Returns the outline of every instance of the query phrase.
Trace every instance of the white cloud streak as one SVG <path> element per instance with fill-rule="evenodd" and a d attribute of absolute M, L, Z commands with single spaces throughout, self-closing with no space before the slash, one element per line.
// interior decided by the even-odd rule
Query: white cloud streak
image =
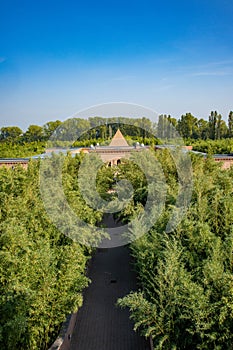
<path fill-rule="evenodd" d="M 190 76 L 198 77 L 199 76 L 227 76 L 232 75 L 232 72 L 216 71 L 202 71 L 198 72 L 195 72 L 190 74 Z"/>

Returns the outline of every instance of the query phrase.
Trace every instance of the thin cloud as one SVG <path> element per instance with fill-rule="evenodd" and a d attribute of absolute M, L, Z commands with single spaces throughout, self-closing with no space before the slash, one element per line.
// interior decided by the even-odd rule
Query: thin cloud
<path fill-rule="evenodd" d="M 233 66 L 233 59 L 226 59 L 228 60 L 210 61 L 205 63 L 193 65 L 186 65 L 180 66 L 177 70 L 181 72 L 187 71 L 186 72 L 188 75 L 197 76 L 213 75 L 217 76 L 224 75 L 230 75 L 232 74 Z"/>
<path fill-rule="evenodd" d="M 201 64 L 185 66 L 181 67 L 176 70 L 184 77 L 215 77 L 232 76 L 233 74 L 233 60 L 229 59 L 227 60 L 217 61 L 213 62 L 209 62 Z"/>
<path fill-rule="evenodd" d="M 217 71 L 202 71 L 200 72 L 195 72 L 188 75 L 191 76 L 196 77 L 201 76 L 228 76 L 233 74 L 229 72 Z"/>
<path fill-rule="evenodd" d="M 217 66 L 226 66 L 233 65 L 233 59 L 227 59 L 229 60 L 225 60 L 210 62 L 205 65 L 202 65 L 206 67 Z"/>

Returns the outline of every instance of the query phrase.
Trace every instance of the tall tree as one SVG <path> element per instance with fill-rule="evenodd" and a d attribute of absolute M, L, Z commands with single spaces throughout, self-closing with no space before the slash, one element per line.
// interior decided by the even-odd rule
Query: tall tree
<path fill-rule="evenodd" d="M 229 137 L 233 137 L 233 111 L 230 111 L 228 118 L 228 135 Z"/>
<path fill-rule="evenodd" d="M 27 130 L 23 136 L 23 139 L 28 142 L 38 141 L 42 141 L 44 137 L 43 127 L 36 125 L 30 125 Z"/>
<path fill-rule="evenodd" d="M 181 118 L 178 122 L 178 126 L 177 127 L 180 134 L 185 138 L 197 138 L 198 134 L 198 119 L 195 117 L 190 113 L 186 113 L 186 114 L 181 116 Z"/>
<path fill-rule="evenodd" d="M 218 115 L 217 111 L 211 111 L 211 113 L 209 117 L 209 137 L 214 140 L 216 139 L 216 133 L 217 119 Z"/>
<path fill-rule="evenodd" d="M 207 139 L 209 136 L 209 132 L 208 121 L 207 121 L 202 118 L 198 120 L 198 137 L 202 139 Z"/>
<path fill-rule="evenodd" d="M 165 120 L 166 116 L 164 115 L 159 115 L 159 117 L 157 127 L 157 137 L 163 139 L 164 139 L 165 135 Z"/>
<path fill-rule="evenodd" d="M 46 138 L 48 139 L 56 130 L 62 123 L 61 121 L 57 120 L 55 121 L 50 121 L 46 123 L 43 127 L 43 131 L 45 135 Z"/>
<path fill-rule="evenodd" d="M 219 114 L 217 115 L 216 130 L 216 139 L 220 139 L 226 136 L 227 134 L 227 128 L 226 124 L 224 120 L 222 120 L 222 118 L 221 114 Z"/>
<path fill-rule="evenodd" d="M 169 115 L 164 114 L 159 116 L 157 127 L 157 137 L 163 139 L 169 139 L 173 138 L 176 130 L 177 124 L 177 120 Z"/>

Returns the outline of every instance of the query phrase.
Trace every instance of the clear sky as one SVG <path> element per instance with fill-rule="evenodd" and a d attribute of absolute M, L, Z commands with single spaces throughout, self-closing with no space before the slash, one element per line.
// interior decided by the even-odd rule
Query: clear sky
<path fill-rule="evenodd" d="M 227 120 L 228 112 L 233 109 L 233 0 L 145 0 L 87 1 L 42 0 L 38 1 L 28 0 L 0 0 L 0 126 L 17 125 L 25 130 L 29 124 L 43 125 L 46 121 L 58 119 L 64 120 L 80 109 L 101 103 L 122 101 L 136 103 L 155 109 L 159 113 L 167 113 L 177 118 L 189 111 L 199 118 L 207 119 L 211 110 L 217 110 Z"/>

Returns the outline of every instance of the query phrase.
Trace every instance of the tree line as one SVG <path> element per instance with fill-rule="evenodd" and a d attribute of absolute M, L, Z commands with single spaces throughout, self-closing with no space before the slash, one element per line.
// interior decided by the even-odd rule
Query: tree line
<path fill-rule="evenodd" d="M 233 113 L 231 110 L 226 124 L 221 115 L 216 111 L 212 111 L 209 116 L 209 120 L 199 119 L 188 112 L 179 119 L 174 118 L 169 115 L 160 115 L 156 124 L 146 117 L 138 118 L 112 117 L 113 118 L 91 117 L 87 119 L 77 118 L 73 118 L 63 122 L 58 120 L 47 122 L 44 126 L 32 125 L 24 132 L 17 126 L 8 126 L 0 128 L 0 157 L 28 157 L 43 153 L 46 147 L 54 146 L 63 147 L 87 147 L 98 144 L 103 145 L 107 145 L 119 128 L 130 144 L 136 141 L 146 144 L 151 145 L 173 141 L 179 134 L 187 145 L 193 145 L 194 150 L 209 153 L 233 153 Z"/>
<path fill-rule="evenodd" d="M 110 118 L 94 117 L 89 117 L 88 119 L 76 118 L 71 119 L 75 119 L 80 130 L 80 140 L 89 139 L 111 139 L 118 128 L 120 128 L 124 135 L 142 137 L 146 137 L 152 134 L 162 138 L 164 132 L 168 133 L 167 129 L 169 124 L 176 130 L 186 139 L 207 139 L 216 140 L 229 137 L 233 137 L 233 111 L 229 112 L 227 124 L 223 119 L 222 115 L 215 111 L 211 111 L 208 120 L 201 118 L 199 119 L 190 113 L 183 115 L 178 119 L 165 114 L 158 117 L 158 122 L 154 123 L 149 119 L 144 117 L 140 118 L 134 118 L 114 117 Z M 55 131 L 64 132 L 66 128 L 70 128 L 68 123 L 57 120 L 48 122 L 42 126 L 36 125 L 30 125 L 24 133 L 18 126 L 8 126 L 0 128 L 0 142 L 12 142 L 21 143 L 25 142 L 46 141 L 51 137 Z"/>

